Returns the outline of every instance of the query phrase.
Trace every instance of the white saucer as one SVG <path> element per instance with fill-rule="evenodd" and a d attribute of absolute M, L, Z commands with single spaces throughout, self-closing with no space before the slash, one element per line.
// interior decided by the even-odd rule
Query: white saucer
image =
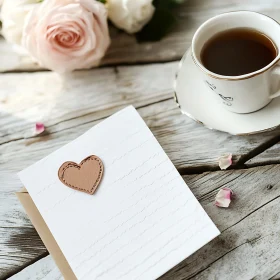
<path fill-rule="evenodd" d="M 175 99 L 181 109 L 182 113 L 211 129 L 227 132 L 236 135 L 245 135 L 258 133 L 274 129 L 280 125 L 280 97 L 273 99 L 272 102 L 262 109 L 253 113 L 243 114 L 239 114 L 228 111 L 220 104 L 216 100 L 212 95 L 212 91 L 199 79 L 199 70 L 192 60 L 190 48 L 185 54 L 180 62 L 178 72 L 176 76 L 174 88 L 175 92 Z"/>

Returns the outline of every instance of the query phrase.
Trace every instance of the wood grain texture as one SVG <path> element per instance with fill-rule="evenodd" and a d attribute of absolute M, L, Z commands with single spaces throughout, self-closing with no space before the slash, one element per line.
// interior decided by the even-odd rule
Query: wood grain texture
<path fill-rule="evenodd" d="M 137 66 L 97 69 L 89 71 L 80 71 L 62 78 L 54 73 L 48 72 L 21 74 L 10 74 L 0 75 L 0 82 L 4 88 L 0 91 L 0 153 L 0 163 L 9 165 L 10 156 L 21 159 L 19 164 L 21 169 L 59 147 L 75 138 L 83 133 L 97 122 L 124 107 L 131 104 L 138 108 L 147 123 L 177 168 L 182 169 L 210 168 L 217 169 L 217 158 L 226 151 L 234 154 L 235 163 L 250 153 L 260 149 L 266 142 L 280 140 L 280 129 L 258 135 L 236 137 L 221 132 L 211 131 L 196 123 L 181 114 L 173 99 L 172 81 L 177 67 L 177 61 L 172 63 L 156 64 Z M 36 120 L 43 122 L 47 128 L 46 136 L 34 137 L 34 128 Z"/>
<path fill-rule="evenodd" d="M 273 262 L 277 263 L 279 248 L 279 217 L 277 207 L 279 203 L 280 188 L 279 181 L 279 165 L 260 167 L 244 170 L 238 170 L 205 174 L 185 178 L 207 212 L 221 231 L 222 235 L 214 240 L 173 270 L 180 279 L 267 279 L 274 275 L 275 270 L 268 266 Z M 231 188 L 236 193 L 236 198 L 228 209 L 217 208 L 213 206 L 214 197 L 218 189 L 223 186 Z M 168 275 L 167 279 L 172 279 L 172 272 Z M 279 265 L 274 269 L 279 269 Z"/>
<path fill-rule="evenodd" d="M 22 265 L 29 265 L 37 259 L 47 255 L 47 252 L 45 247 L 38 235 L 35 229 L 30 225 L 27 227 L 20 226 L 16 227 L 0 227 L 0 246 L 1 250 L 0 259 L 0 279 L 4 279 L 13 272 L 20 270 Z"/>
<path fill-rule="evenodd" d="M 234 280 L 239 279 L 245 280 L 250 279 L 275 279 L 280 270 L 280 222 L 280 203 L 280 165 L 269 165 L 249 169 L 212 172 L 205 173 L 198 175 L 185 175 L 184 179 L 209 215 L 220 230 L 222 234 L 164 275 L 160 279 L 164 280 L 209 279 L 230 279 Z M 10 279 L 15 280 L 19 279 L 23 280 L 32 279 L 31 276 L 36 275 L 37 279 L 55 279 L 49 277 L 54 276 L 60 279 L 56 268 L 50 256 L 39 261 Z M 213 205 L 215 196 L 218 189 L 225 186 L 229 187 L 235 192 L 236 196 L 228 209 L 219 208 Z"/>
<path fill-rule="evenodd" d="M 279 1 L 271 0 L 264 1 L 254 0 L 249 1 L 231 0 L 224 1 L 222 0 L 209 1 L 205 0 L 188 0 L 173 12 L 177 15 L 177 23 L 161 41 L 152 43 L 150 42 L 138 44 L 134 36 L 131 36 L 114 28 L 110 30 L 112 40 L 112 44 L 101 65 L 114 65 L 123 64 L 159 62 L 177 60 L 181 58 L 183 54 L 190 45 L 193 34 L 200 24 L 211 17 L 224 12 L 239 10 L 249 10 L 261 12 L 274 18 L 280 21 L 280 5 Z M 13 47 L 9 45 L 2 39 L 0 42 L 0 58 L 1 60 L 0 71 L 32 71 L 42 69 L 29 57 L 25 55 L 16 54 Z"/>
<path fill-rule="evenodd" d="M 22 279 L 62 279 L 50 257 L 44 258 L 33 265 L 27 266 L 32 262 L 46 255 L 47 251 L 13 193 L 21 187 L 15 173 L 72 140 L 109 115 L 130 104 L 136 107 L 171 159 L 181 173 L 201 172 L 205 170 L 218 170 L 217 159 L 223 152 L 233 152 L 235 167 L 264 165 L 272 163 L 279 163 L 279 152 L 280 130 L 254 136 L 238 137 L 219 132 L 210 131 L 182 115 L 172 99 L 172 81 L 178 62 L 133 66 L 109 67 L 87 71 L 79 71 L 62 78 L 51 72 L 29 73 L 13 73 L 0 75 L 0 182 L 0 279 L 4 279 L 25 266 L 29 267 L 14 276 L 13 280 Z M 168 279 L 280 279 L 279 232 L 279 165 L 250 168 L 246 170 L 234 170 L 183 176 L 208 213 L 222 231 L 222 235 L 203 248 L 161 278 Z M 101 65 L 135 64 L 179 60 L 189 45 L 194 32 L 201 23 L 214 15 L 224 12 L 236 10 L 251 10 L 261 12 L 280 20 L 280 2 L 276 0 L 263 1 L 217 0 L 213 1 L 201 0 L 189 0 L 176 11 L 178 18 L 178 23 L 164 39 L 158 42 L 137 44 L 135 38 L 113 28 L 111 34 L 113 43 Z M 0 72 L 38 71 L 42 69 L 27 56 L 16 54 L 11 46 L 0 38 Z M 237 193 L 237 198 L 228 209 L 220 209 L 213 206 L 213 202 L 217 189 L 223 186 L 231 187 Z M 46 133 L 41 136 L 33 137 L 35 121 L 43 121 L 47 127 Z"/>
<path fill-rule="evenodd" d="M 172 161 L 181 173 L 201 172 L 205 170 L 218 170 L 217 158 L 223 153 L 231 151 L 234 155 L 234 164 L 238 164 L 246 157 L 265 149 L 268 142 L 275 141 L 279 138 L 279 130 L 272 131 L 264 134 L 242 137 L 238 137 L 219 132 L 209 130 L 181 114 L 172 97 L 172 78 L 177 67 L 177 62 L 170 63 L 133 66 L 112 67 L 87 71 L 76 72 L 62 79 L 54 73 L 48 72 L 22 74 L 16 73 L 0 75 L 0 82 L 2 86 L 0 93 L 0 131 L 1 135 L 0 142 L 0 176 L 1 180 L 0 205 L 0 226 L 8 240 L 12 234 L 10 227 L 24 228 L 31 226 L 14 194 L 20 188 L 21 184 L 15 174 L 19 171 L 35 162 L 79 136 L 101 120 L 129 104 L 133 104 L 138 110 Z M 0 249 L 7 253 L 0 257 L 0 274 L 24 265 L 44 252 L 41 247 L 33 247 L 34 253 L 27 259 L 21 257 L 18 249 L 9 242 L 4 242 Z M 36 121 L 43 121 L 47 127 L 46 134 L 34 137 L 34 126 Z M 7 264 L 7 258 L 14 261 Z M 39 238 L 34 236 L 35 244 Z"/>
<path fill-rule="evenodd" d="M 88 71 L 80 71 L 64 76 L 60 76 L 55 73 L 50 72 L 6 74 L 0 76 L 1 89 L 0 90 L 0 112 L 1 116 L 0 121 L 0 143 L 3 143 L 32 136 L 34 131 L 34 123 L 41 120 L 52 131 L 62 130 L 74 126 L 78 126 L 83 123 L 100 119 L 108 116 L 128 104 L 133 104 L 137 107 L 142 107 L 152 103 L 171 98 L 172 94 L 172 83 L 177 66 L 177 63 L 170 64 L 127 67 L 113 67 Z"/>
<path fill-rule="evenodd" d="M 162 279 L 268 279 L 275 275 L 279 271 L 280 267 L 279 257 L 280 257 L 279 213 L 280 185 L 279 165 L 269 165 L 271 166 L 258 167 L 245 170 L 239 170 L 220 172 L 189 176 L 185 176 L 185 178 L 195 195 L 196 195 L 206 211 L 220 230 L 222 234 L 165 275 Z M 230 188 L 236 193 L 236 198 L 231 204 L 229 209 L 224 209 L 213 206 L 214 198 L 218 190 L 221 186 Z"/>
<path fill-rule="evenodd" d="M 266 165 L 271 164 L 280 163 L 280 142 L 277 143 L 264 151 L 258 155 L 249 160 L 245 163 L 247 165 L 245 166 L 253 167 L 251 166 Z"/>
<path fill-rule="evenodd" d="M 7 279 L 12 280 L 35 280 L 33 279 L 39 280 L 43 279 L 46 280 L 64 280 L 61 274 L 50 254 L 31 265 L 27 267 L 20 272 L 16 274 L 9 278 Z"/>
<path fill-rule="evenodd" d="M 271 278 L 270 280 L 279 280 L 280 278 L 280 272 L 278 273 Z"/>

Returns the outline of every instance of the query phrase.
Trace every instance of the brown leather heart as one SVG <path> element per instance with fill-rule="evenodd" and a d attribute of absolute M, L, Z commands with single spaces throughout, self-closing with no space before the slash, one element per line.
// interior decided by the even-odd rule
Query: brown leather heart
<path fill-rule="evenodd" d="M 76 190 L 78 190 L 89 194 L 93 194 L 96 190 L 101 181 L 104 169 L 101 159 L 94 155 L 91 155 L 83 160 L 78 164 L 74 162 L 68 161 L 62 164 L 58 171 L 58 176 L 61 182 L 67 186 Z"/>

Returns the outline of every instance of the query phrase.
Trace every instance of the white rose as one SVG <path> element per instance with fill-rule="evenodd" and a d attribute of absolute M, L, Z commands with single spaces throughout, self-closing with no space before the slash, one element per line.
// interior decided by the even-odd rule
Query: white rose
<path fill-rule="evenodd" d="M 145 25 L 149 22 L 153 15 L 156 8 L 152 4 L 153 0 L 107 0 L 108 14 L 109 19 L 119 28 L 124 30 L 128 33 L 134 33 L 140 31 L 143 27 Z"/>
<path fill-rule="evenodd" d="M 4 0 L 1 8 L 1 12 L 0 16 L 2 23 L 2 28 L 1 32 L 5 39 L 10 42 L 19 45 L 21 45 L 22 36 L 24 23 L 26 17 L 34 6 L 38 4 L 38 0 Z"/>

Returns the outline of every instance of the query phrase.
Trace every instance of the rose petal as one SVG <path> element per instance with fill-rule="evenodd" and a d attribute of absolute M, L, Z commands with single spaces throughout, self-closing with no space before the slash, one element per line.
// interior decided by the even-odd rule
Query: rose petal
<path fill-rule="evenodd" d="M 222 155 L 219 159 L 219 167 L 222 169 L 220 170 L 224 170 L 228 168 L 232 163 L 232 154 L 230 153 L 229 153 Z"/>
<path fill-rule="evenodd" d="M 37 135 L 43 133 L 45 129 L 45 127 L 43 123 L 37 122 L 35 128 L 35 135 Z"/>
<path fill-rule="evenodd" d="M 219 207 L 223 207 L 225 208 L 229 207 L 233 194 L 233 191 L 229 188 L 224 187 L 226 188 L 221 188 L 218 192 L 215 198 L 215 205 Z"/>

